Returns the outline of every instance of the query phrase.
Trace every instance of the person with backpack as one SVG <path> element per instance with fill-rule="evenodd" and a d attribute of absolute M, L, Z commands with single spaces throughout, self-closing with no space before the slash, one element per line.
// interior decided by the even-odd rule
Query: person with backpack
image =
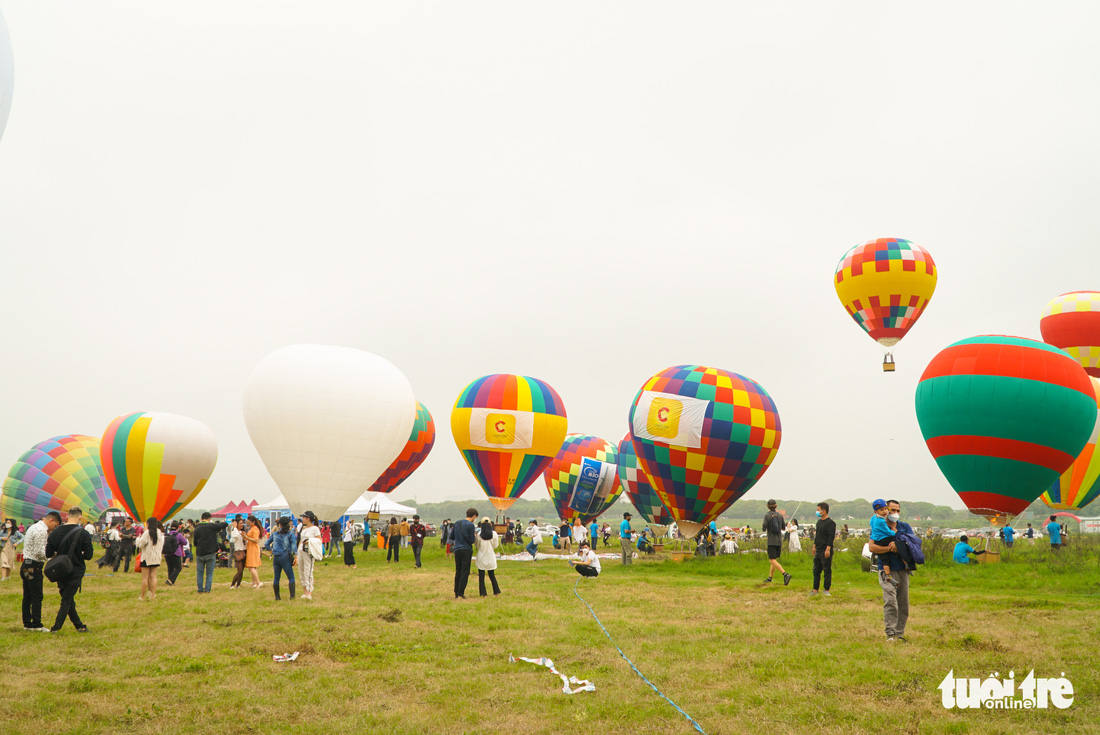
<path fill-rule="evenodd" d="M 892 554 L 890 577 L 886 577 L 884 572 L 880 567 L 879 574 L 879 581 L 883 594 L 883 612 L 886 642 L 906 641 L 905 632 L 909 611 L 909 595 L 910 577 L 917 561 L 912 558 L 912 547 L 907 543 L 909 538 L 916 539 L 910 525 L 900 521 L 900 503 L 896 500 L 886 500 L 887 514 L 886 521 L 889 528 L 895 535 L 895 540 L 884 546 L 877 544 L 872 539 L 868 545 L 871 553 L 881 555 Z M 905 552 L 898 550 L 902 545 L 906 548 Z M 903 558 L 905 553 L 909 553 L 910 559 Z M 919 552 L 919 539 L 916 545 Z M 919 559 L 923 563 L 923 555 Z"/>
<path fill-rule="evenodd" d="M 182 564 L 186 541 L 179 531 L 179 521 L 173 521 L 165 534 L 162 554 L 167 571 L 166 585 L 173 586 L 182 569 Z"/>
<path fill-rule="evenodd" d="M 777 503 L 774 499 L 769 499 L 767 503 L 768 510 L 763 520 L 762 531 L 767 533 L 767 550 L 770 567 L 769 576 L 763 581 L 771 584 L 776 570 L 782 575 L 785 586 L 789 584 L 791 577 L 782 566 L 779 560 L 781 555 L 784 530 L 785 526 L 782 516 L 776 511 Z"/>
<path fill-rule="evenodd" d="M 81 620 L 76 609 L 75 596 L 80 590 L 86 570 L 85 561 L 91 560 L 94 554 L 94 549 L 91 537 L 82 526 L 82 510 L 78 507 L 72 507 L 68 513 L 68 523 L 57 527 L 48 536 L 45 553 L 47 560 L 44 570 L 48 578 L 58 585 L 61 600 L 59 610 L 50 633 L 58 633 L 62 628 L 67 617 L 79 633 L 88 633 L 88 628 Z M 67 573 L 59 575 L 51 570 L 52 565 L 59 567 Z"/>

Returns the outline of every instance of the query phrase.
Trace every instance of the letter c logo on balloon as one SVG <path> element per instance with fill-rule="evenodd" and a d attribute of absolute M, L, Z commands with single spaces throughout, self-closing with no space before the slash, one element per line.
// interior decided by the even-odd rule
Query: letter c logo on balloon
<path fill-rule="evenodd" d="M 681 401 L 668 398 L 655 396 L 650 405 L 647 426 L 648 431 L 655 436 L 665 438 L 675 438 L 679 432 L 679 423 L 683 405 Z"/>
<path fill-rule="evenodd" d="M 515 441 L 516 433 L 516 418 L 513 414 L 491 413 L 486 416 L 485 438 L 489 444 L 510 445 Z"/>

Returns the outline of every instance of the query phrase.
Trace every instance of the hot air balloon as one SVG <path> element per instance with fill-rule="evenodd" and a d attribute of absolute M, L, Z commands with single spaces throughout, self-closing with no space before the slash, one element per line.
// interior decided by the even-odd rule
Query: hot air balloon
<path fill-rule="evenodd" d="M 891 348 L 904 336 L 920 317 L 934 292 L 937 281 L 937 270 L 931 255 L 924 249 L 904 239 L 892 238 L 878 238 L 854 247 L 846 253 L 837 266 L 834 277 L 836 293 L 849 314 L 863 330 L 884 347 Z M 893 351 L 887 351 L 883 366 L 884 372 L 894 371 Z"/>
<path fill-rule="evenodd" d="M 111 492 L 103 475 L 100 460 L 100 440 L 94 437 L 79 435 L 62 435 L 38 443 L 22 455 L 11 468 L 3 484 L 3 493 L 0 497 L 0 518 L 14 518 L 27 525 L 40 519 L 49 511 L 63 512 L 74 506 L 80 507 L 88 517 L 94 519 L 111 506 Z"/>
<path fill-rule="evenodd" d="M 633 445 L 633 439 L 629 431 L 617 446 L 617 460 L 619 480 L 628 498 L 641 517 L 648 523 L 659 525 L 670 525 L 673 519 L 639 466 Z"/>
<path fill-rule="evenodd" d="M 261 359 L 249 378 L 244 393 L 244 417 L 249 436 L 288 504 L 297 515 L 311 509 L 322 520 L 336 520 L 375 483 L 406 447 L 418 414 L 411 384 L 397 367 L 377 355 L 352 348 L 316 345 L 297 345 L 281 348 Z"/>
<path fill-rule="evenodd" d="M 1081 510 L 1100 496 L 1100 453 L 1096 452 L 1097 439 L 1100 434 L 1100 406 L 1098 404 L 1097 421 L 1085 447 L 1072 464 L 1041 496 L 1044 503 L 1057 510 Z M 1100 381 L 1090 376 L 1095 398 L 1100 405 Z"/>
<path fill-rule="evenodd" d="M 1080 363 L 1090 376 L 1100 378 L 1100 292 L 1090 291 L 1081 291 L 1064 294 L 1051 300 L 1044 308 L 1040 322 L 1040 329 L 1044 341 L 1064 350 Z"/>
<path fill-rule="evenodd" d="M 629 413 L 633 444 L 639 464 L 666 509 L 687 536 L 692 537 L 752 488 L 771 464 L 779 447 L 782 434 L 779 415 L 771 397 L 758 383 L 741 375 L 715 368 L 683 364 L 663 370 L 647 380 L 635 398 Z"/>
<path fill-rule="evenodd" d="M 500 511 L 506 510 L 544 470 L 561 447 L 567 431 L 567 419 L 563 402 L 555 390 L 543 381 L 524 376 L 505 374 L 483 376 L 469 384 L 459 395 L 451 414 L 451 426 L 454 439 L 470 470 L 494 506 Z"/>
<path fill-rule="evenodd" d="M 616 447 L 598 436 L 568 433 L 559 451 L 545 469 L 543 476 L 548 492 L 560 518 L 572 522 L 578 518 L 586 525 L 599 516 L 617 501 L 622 492 L 617 469 L 617 452 Z"/>
<path fill-rule="evenodd" d="M 2 13 L 0 13 L 0 138 L 2 138 L 9 115 L 12 101 L 14 78 L 12 50 L 11 43 L 6 23 Z"/>
<path fill-rule="evenodd" d="M 916 391 L 916 414 L 924 439 L 943 474 L 972 513 L 992 518 L 1017 515 L 1057 480 L 1083 450 L 1098 418 L 1094 389 L 1083 369 L 1065 352 L 1036 340 L 1006 336 L 978 336 L 954 343 L 935 356 L 924 371 Z"/>
<path fill-rule="evenodd" d="M 387 493 L 395 489 L 417 469 L 427 457 L 434 444 L 436 431 L 433 419 L 427 408 L 417 400 L 416 405 L 416 417 L 410 437 L 399 455 L 374 483 L 368 492 Z"/>
<path fill-rule="evenodd" d="M 100 455 L 104 475 L 116 501 L 132 517 L 139 520 L 155 517 L 162 522 L 170 518 L 190 503 L 204 487 L 214 469 L 218 455 L 215 437 L 208 427 L 194 419 L 169 413 L 153 412 L 136 412 L 116 418 L 107 428 L 101 440 Z"/>

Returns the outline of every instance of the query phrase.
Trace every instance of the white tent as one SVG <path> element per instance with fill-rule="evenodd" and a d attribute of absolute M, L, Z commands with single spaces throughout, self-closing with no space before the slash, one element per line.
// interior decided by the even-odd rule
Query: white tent
<path fill-rule="evenodd" d="M 374 494 L 365 494 L 361 497 L 346 511 L 346 515 L 357 517 L 366 515 L 372 508 L 379 512 L 381 519 L 391 516 L 411 518 L 417 511 L 415 507 L 405 506 L 394 501 L 385 494 L 376 493 Z"/>
<path fill-rule="evenodd" d="M 397 503 L 384 494 L 377 493 L 362 495 L 350 508 L 345 511 L 345 515 L 357 517 L 365 516 L 371 509 L 371 505 L 377 505 L 376 509 L 382 517 L 394 516 L 411 518 L 417 512 L 415 507 L 406 506 Z M 270 513 L 276 516 L 291 513 L 290 506 L 282 495 L 281 495 L 271 501 L 257 505 L 253 509 L 253 514 Z"/>

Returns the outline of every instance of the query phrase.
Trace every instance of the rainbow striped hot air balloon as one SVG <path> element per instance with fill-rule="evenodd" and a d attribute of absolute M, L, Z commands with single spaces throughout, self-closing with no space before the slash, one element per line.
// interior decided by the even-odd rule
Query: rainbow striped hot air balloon
<path fill-rule="evenodd" d="M 1085 447 L 1098 417 L 1094 388 L 1081 366 L 1062 350 L 1034 340 L 1007 336 L 979 336 L 957 342 L 937 354 L 924 371 L 916 391 L 916 415 L 926 444 L 949 483 L 972 513 L 989 517 L 1018 515 L 1067 470 Z"/>
<path fill-rule="evenodd" d="M 663 370 L 647 380 L 633 402 L 629 414 L 633 444 L 639 464 L 660 499 L 683 533 L 691 538 L 751 489 L 770 466 L 779 448 L 782 433 L 779 415 L 773 400 L 761 386 L 747 377 L 720 369 L 694 365 L 680 365 Z"/>
<path fill-rule="evenodd" d="M 586 525 L 598 517 L 615 503 L 622 493 L 617 472 L 617 452 L 616 447 L 600 437 L 580 434 L 568 434 L 559 451 L 544 471 L 543 478 L 559 517 L 572 523 L 578 518 Z M 590 505 L 586 502 L 587 511 L 580 511 L 569 505 L 581 473 L 581 465 L 585 458 L 607 465 L 602 478 L 598 476 L 592 479 L 603 482 L 595 484 L 596 494 Z"/>
<path fill-rule="evenodd" d="M 398 456 L 374 483 L 368 492 L 387 493 L 393 491 L 419 467 L 427 457 L 433 447 L 436 433 L 434 421 L 428 409 L 417 400 L 416 405 L 416 417 L 409 440 Z"/>
<path fill-rule="evenodd" d="M 1081 510 L 1100 497 L 1100 454 L 1096 450 L 1100 428 L 1100 406 L 1098 404 L 1097 421 L 1085 447 L 1072 464 L 1048 490 L 1042 494 L 1041 498 L 1046 505 L 1057 510 Z M 1094 377 L 1090 377 L 1096 400 L 1100 404 L 1100 380 Z"/>
<path fill-rule="evenodd" d="M 639 466 L 635 452 L 631 435 L 629 431 L 617 446 L 617 459 L 619 480 L 630 502 L 646 522 L 659 525 L 670 525 L 673 519 Z"/>
<path fill-rule="evenodd" d="M 141 521 L 153 516 L 163 522 L 177 513 L 195 498 L 209 479 L 217 460 L 217 443 L 210 429 L 194 419 L 169 413 L 151 412 L 137 412 L 116 418 L 107 428 L 101 441 L 100 456 L 105 476 L 115 499 L 132 517 Z"/>
<path fill-rule="evenodd" d="M 529 377 L 507 374 L 493 374 L 474 380 L 459 395 L 451 415 L 452 435 L 470 470 L 497 510 L 506 510 L 543 471 L 560 448 L 567 431 L 566 412 L 560 396 L 545 382 Z"/>
<path fill-rule="evenodd" d="M 837 295 L 853 320 L 874 340 L 885 347 L 893 347 L 912 327 L 923 313 L 935 289 L 938 277 L 935 264 L 929 252 L 907 240 L 896 238 L 878 238 L 854 247 L 846 253 L 837 266 L 834 276 L 834 284 Z M 893 358 L 888 354 L 883 370 L 893 371 Z"/>
<path fill-rule="evenodd" d="M 65 511 L 77 505 L 93 520 L 111 506 L 111 492 L 103 475 L 99 456 L 100 442 L 98 438 L 81 435 L 61 435 L 36 444 L 15 462 L 3 483 L 3 493 L 0 497 L 0 517 L 16 519 L 28 525 L 38 520 L 51 511 Z"/>
<path fill-rule="evenodd" d="M 1100 292 L 1090 291 L 1079 291 L 1061 295 L 1048 302 L 1041 316 L 1040 329 L 1044 341 L 1064 350 L 1080 363 L 1090 376 L 1100 378 Z"/>

